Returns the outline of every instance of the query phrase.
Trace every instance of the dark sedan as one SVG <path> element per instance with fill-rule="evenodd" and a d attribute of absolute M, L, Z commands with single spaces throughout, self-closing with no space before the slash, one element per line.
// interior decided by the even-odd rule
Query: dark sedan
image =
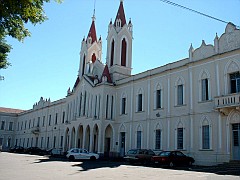
<path fill-rule="evenodd" d="M 46 151 L 41 149 L 37 147 L 29 147 L 31 148 L 27 148 L 25 152 L 25 153 L 37 155 L 45 155 L 48 153 Z"/>
<path fill-rule="evenodd" d="M 22 153 L 26 150 L 22 147 L 20 146 L 15 146 L 12 148 L 10 148 L 9 152 L 14 153 Z"/>
<path fill-rule="evenodd" d="M 129 150 L 124 158 L 125 160 L 131 164 L 138 163 L 145 164 L 149 164 L 151 161 L 152 156 L 156 155 L 155 154 L 152 150 L 148 149 L 133 149 Z"/>
<path fill-rule="evenodd" d="M 191 157 L 184 155 L 182 152 L 178 151 L 162 151 L 159 155 L 155 156 L 152 157 L 152 162 L 156 164 L 157 165 L 168 165 L 170 167 L 185 165 L 190 166 L 196 161 Z"/>

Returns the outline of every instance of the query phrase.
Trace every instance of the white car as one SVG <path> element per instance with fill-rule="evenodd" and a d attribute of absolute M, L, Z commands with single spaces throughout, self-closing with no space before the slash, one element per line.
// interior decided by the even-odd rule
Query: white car
<path fill-rule="evenodd" d="M 80 159 L 84 160 L 85 159 L 94 160 L 99 159 L 99 155 L 95 153 L 91 153 L 89 152 L 85 149 L 73 148 L 74 149 L 69 149 L 71 150 L 67 151 L 67 153 L 66 157 L 70 160 L 68 161 L 72 161 Z"/>

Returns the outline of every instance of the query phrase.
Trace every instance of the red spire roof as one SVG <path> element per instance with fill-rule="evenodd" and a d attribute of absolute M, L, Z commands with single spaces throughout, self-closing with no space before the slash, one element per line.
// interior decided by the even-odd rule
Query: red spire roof
<path fill-rule="evenodd" d="M 97 42 L 97 38 L 95 24 L 95 19 L 94 21 L 95 17 L 91 18 L 93 19 L 92 22 L 88 35 L 88 37 L 91 37 L 92 38 L 92 42 L 93 44 L 96 40 Z"/>
<path fill-rule="evenodd" d="M 109 72 L 108 65 L 106 64 L 102 74 L 101 81 L 102 79 L 102 77 L 105 76 L 107 77 L 107 81 L 108 83 L 112 83 L 112 80 Z"/>
<path fill-rule="evenodd" d="M 115 27 L 116 25 L 116 20 L 119 19 L 121 20 L 121 27 L 123 27 L 126 23 L 125 13 L 124 12 L 123 1 L 120 1 L 120 5 L 118 10 L 114 24 Z"/>

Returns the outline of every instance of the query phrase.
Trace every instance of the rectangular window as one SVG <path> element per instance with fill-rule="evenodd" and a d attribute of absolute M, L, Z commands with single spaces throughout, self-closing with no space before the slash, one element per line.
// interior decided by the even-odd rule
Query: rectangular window
<path fill-rule="evenodd" d="M 34 117 L 32 127 L 36 126 L 35 125 L 35 119 Z"/>
<path fill-rule="evenodd" d="M 62 123 L 66 122 L 65 121 L 65 112 L 63 112 L 62 117 Z"/>
<path fill-rule="evenodd" d="M 40 125 L 40 117 L 38 117 L 37 126 L 38 128 Z"/>
<path fill-rule="evenodd" d="M 122 98 L 122 110 L 121 114 L 126 114 L 126 98 Z"/>
<path fill-rule="evenodd" d="M 41 148 L 43 148 L 43 143 L 44 137 L 41 137 Z"/>
<path fill-rule="evenodd" d="M 42 125 L 44 128 L 45 124 L 45 116 L 43 116 Z"/>
<path fill-rule="evenodd" d="M 106 102 L 106 119 L 108 119 L 108 107 L 109 99 L 107 94 L 107 96 L 106 99 L 107 97 Z"/>
<path fill-rule="evenodd" d="M 63 136 L 61 136 L 60 141 L 60 147 L 64 146 L 63 145 Z"/>
<path fill-rule="evenodd" d="M 157 128 L 156 133 L 155 145 L 155 149 L 159 150 L 161 147 L 161 131 L 162 130 L 158 129 Z"/>
<path fill-rule="evenodd" d="M 183 85 L 178 85 L 177 88 L 177 105 L 183 105 Z"/>
<path fill-rule="evenodd" d="M 240 73 L 238 72 L 230 74 L 230 89 L 231 87 L 230 92 L 232 93 L 236 93 L 240 92 Z"/>
<path fill-rule="evenodd" d="M 5 121 L 2 121 L 1 124 L 1 130 L 4 130 L 5 126 Z"/>
<path fill-rule="evenodd" d="M 23 120 L 21 123 L 21 130 L 23 130 Z"/>
<path fill-rule="evenodd" d="M 53 148 L 57 147 L 56 146 L 56 136 L 54 136 L 53 144 Z"/>
<path fill-rule="evenodd" d="M 142 94 L 138 94 L 138 112 L 141 111 L 143 111 L 143 103 Z"/>
<path fill-rule="evenodd" d="M 9 125 L 9 131 L 13 131 L 13 122 L 10 122 Z"/>
<path fill-rule="evenodd" d="M 24 128 L 26 131 L 27 127 L 27 121 L 25 121 L 25 126 Z"/>
<path fill-rule="evenodd" d="M 38 137 L 36 137 L 35 147 L 38 147 Z"/>
<path fill-rule="evenodd" d="M 49 127 L 51 124 L 51 115 L 49 115 Z"/>
<path fill-rule="evenodd" d="M 206 101 L 209 100 L 208 84 L 208 79 L 202 79 L 202 101 Z"/>
<path fill-rule="evenodd" d="M 141 131 L 137 131 L 137 148 L 140 149 L 141 149 L 141 134 L 142 132 Z"/>
<path fill-rule="evenodd" d="M 178 128 L 177 131 L 177 149 L 183 149 L 183 128 Z"/>
<path fill-rule="evenodd" d="M 161 90 L 157 90 L 156 93 L 156 108 L 161 108 Z"/>
<path fill-rule="evenodd" d="M 55 126 L 57 123 L 58 117 L 58 113 L 56 113 L 55 118 Z"/>
<path fill-rule="evenodd" d="M 209 125 L 205 125 L 203 126 L 202 127 L 202 149 L 210 149 L 210 144 L 209 137 L 210 139 L 209 132 Z"/>
<path fill-rule="evenodd" d="M 50 138 L 48 136 L 47 139 L 47 146 L 46 144 L 47 148 L 49 148 L 49 142 Z"/>
<path fill-rule="evenodd" d="M 27 146 L 25 147 L 29 147 L 29 138 L 27 138 Z"/>
<path fill-rule="evenodd" d="M 31 120 L 29 120 L 29 126 L 28 127 L 29 129 L 31 128 Z M 19 129 L 19 126 L 18 126 L 18 129 Z M 19 125 L 19 124 L 18 125 Z"/>

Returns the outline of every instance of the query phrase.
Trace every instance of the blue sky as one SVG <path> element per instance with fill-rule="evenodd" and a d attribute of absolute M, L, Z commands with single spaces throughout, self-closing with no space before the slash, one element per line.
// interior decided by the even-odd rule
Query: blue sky
<path fill-rule="evenodd" d="M 64 0 L 63 4 L 51 3 L 46 4 L 44 9 L 49 19 L 44 23 L 35 26 L 27 25 L 32 34 L 31 37 L 25 39 L 24 44 L 8 37 L 8 42 L 11 44 L 13 49 L 9 55 L 9 60 L 12 65 L 8 69 L 0 70 L 0 75 L 4 76 L 5 80 L 0 82 L 0 107 L 5 107 L 21 109 L 31 109 L 33 104 L 39 101 L 40 97 L 49 98 L 53 101 L 66 97 L 68 87 L 73 87 L 77 76 L 79 65 L 79 55 L 81 43 L 84 36 L 87 36 L 91 23 L 91 19 L 93 12 L 94 0 Z M 194 49 L 199 47 L 204 39 L 207 44 L 213 44 L 216 33 L 220 36 L 225 30 L 226 24 L 219 22 L 180 8 L 166 4 L 158 0 L 124 0 L 124 7 L 127 21 L 131 18 L 133 25 L 133 52 L 132 75 L 173 62 L 188 57 L 188 50 L 192 42 Z M 240 26 L 240 0 L 171 0 L 174 2 L 212 16 L 235 24 Z M 103 42 L 102 60 L 105 64 L 106 50 L 106 40 L 108 27 L 111 17 L 114 21 L 119 5 L 119 0 L 96 0 L 96 27 L 98 39 L 101 34 Z"/>

